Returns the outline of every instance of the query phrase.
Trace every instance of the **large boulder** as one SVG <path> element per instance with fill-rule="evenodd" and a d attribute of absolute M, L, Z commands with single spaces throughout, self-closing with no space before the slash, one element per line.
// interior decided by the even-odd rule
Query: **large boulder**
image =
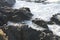
<path fill-rule="evenodd" d="M 36 40 L 40 40 L 39 34 L 41 33 L 33 29 L 28 27 L 28 25 L 22 24 L 18 24 L 21 26 L 10 25 L 3 28 L 5 29 L 3 29 L 7 36 L 8 36 L 8 40 Z M 32 38 L 33 38 L 34 39 L 32 39 Z"/>
<path fill-rule="evenodd" d="M 33 15 L 30 10 L 30 9 L 26 7 L 23 7 L 19 9 L 15 9 L 13 13 L 14 13 L 11 20 L 9 21 L 13 21 L 17 22 L 26 20 L 30 20 L 31 19 Z"/>
<path fill-rule="evenodd" d="M 19 9 L 13 9 L 10 7 L 4 6 L 6 7 L 2 7 L 1 6 L 0 11 L 3 15 L 6 15 L 8 20 L 11 21 L 17 22 L 25 20 L 27 20 L 31 19 L 33 15 L 30 10 L 29 8 L 25 7 L 23 7 Z"/>

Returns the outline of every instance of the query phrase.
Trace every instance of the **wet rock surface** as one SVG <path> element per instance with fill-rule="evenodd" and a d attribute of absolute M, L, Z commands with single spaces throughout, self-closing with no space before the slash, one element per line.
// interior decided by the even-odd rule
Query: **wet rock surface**
<path fill-rule="evenodd" d="M 31 13 L 29 8 L 25 7 L 26 8 L 23 7 L 19 9 L 13 9 L 10 7 L 4 6 L 6 7 L 2 7 L 1 6 L 0 11 L 3 15 L 7 16 L 7 20 L 17 22 L 25 20 L 28 20 L 32 18 L 33 14 Z"/>
<path fill-rule="evenodd" d="M 47 22 L 44 21 L 37 18 L 31 21 L 38 25 L 44 28 L 48 29 Z"/>
<path fill-rule="evenodd" d="M 60 25 L 60 14 L 59 13 L 52 16 L 54 17 L 50 18 L 52 19 L 50 20 L 56 24 Z"/>

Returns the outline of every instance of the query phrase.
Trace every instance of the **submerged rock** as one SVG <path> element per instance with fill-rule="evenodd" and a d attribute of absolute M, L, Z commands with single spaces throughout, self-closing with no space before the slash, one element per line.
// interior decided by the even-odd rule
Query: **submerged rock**
<path fill-rule="evenodd" d="M 41 40 L 53 40 L 53 35 L 52 31 L 49 30 L 46 30 L 42 31 L 43 32 L 39 35 L 43 38 L 39 39 Z M 43 35 L 44 36 L 42 36 L 42 35 Z"/>

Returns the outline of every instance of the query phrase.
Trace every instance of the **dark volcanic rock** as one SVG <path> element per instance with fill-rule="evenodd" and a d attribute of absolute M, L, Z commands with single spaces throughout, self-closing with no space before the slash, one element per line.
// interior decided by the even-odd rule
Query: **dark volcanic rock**
<path fill-rule="evenodd" d="M 10 7 L 4 6 L 6 7 L 1 7 L 0 10 L 1 13 L 3 13 L 3 15 L 6 15 L 8 20 L 11 21 L 17 22 L 25 20 L 27 20 L 31 19 L 33 15 L 30 10 L 29 8 L 25 7 L 23 7 L 19 9 L 13 9 Z"/>
<path fill-rule="evenodd" d="M 30 10 L 30 9 L 26 7 L 21 7 L 23 8 L 20 8 L 18 12 L 15 14 L 19 13 L 17 14 L 21 16 L 23 20 L 26 19 L 24 20 L 29 20 L 33 15 Z"/>
<path fill-rule="evenodd" d="M 51 21 L 55 23 L 60 25 L 60 13 L 53 15 L 53 18 L 52 16 Z"/>
<path fill-rule="evenodd" d="M 16 26 L 12 25 L 8 26 L 4 29 L 4 31 L 8 37 L 8 40 L 58 40 L 56 39 L 60 40 L 59 37 L 60 39 L 60 37 L 54 36 L 52 32 L 53 31 L 48 30 L 38 31 L 35 29 L 31 29 L 33 28 L 28 27 L 28 25 L 24 24 L 18 24 L 21 26 Z"/>
<path fill-rule="evenodd" d="M 4 14 L 3 16 L 1 12 L 0 14 L 0 26 L 2 26 L 7 23 L 7 18 Z"/>
<path fill-rule="evenodd" d="M 43 32 L 39 35 L 43 38 L 40 39 L 43 40 L 53 40 L 52 36 L 53 38 L 53 34 L 52 31 L 47 30 L 43 30 L 45 31 L 41 31 Z M 42 36 L 42 35 L 43 35 L 44 36 Z"/>
<path fill-rule="evenodd" d="M 40 40 L 39 33 L 40 35 L 40 32 L 35 30 L 31 28 L 28 28 L 28 26 L 23 24 L 19 24 L 22 26 L 17 27 L 19 26 L 9 26 L 7 27 L 9 28 L 4 30 L 7 35 L 9 39 L 10 40 Z"/>
<path fill-rule="evenodd" d="M 47 22 L 46 22 L 42 20 L 34 19 L 36 20 L 33 20 L 31 21 L 38 25 L 44 28 L 48 29 Z"/>
<path fill-rule="evenodd" d="M 17 0 L 0 0 L 0 6 L 9 6 L 10 7 L 14 5 L 16 1 Z"/>
<path fill-rule="evenodd" d="M 31 19 L 33 15 L 30 10 L 29 8 L 23 7 L 17 10 L 16 8 L 14 11 L 14 15 L 12 17 L 11 21 L 21 21 L 22 19 L 22 21 L 26 20 L 30 20 Z"/>

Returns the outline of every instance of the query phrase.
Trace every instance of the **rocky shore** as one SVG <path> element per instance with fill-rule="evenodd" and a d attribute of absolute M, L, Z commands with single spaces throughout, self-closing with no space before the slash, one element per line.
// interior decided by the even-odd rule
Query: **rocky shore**
<path fill-rule="evenodd" d="M 33 20 L 30 20 L 32 18 L 33 14 L 31 13 L 30 9 L 26 7 L 23 7 L 19 9 L 12 9 L 12 8 L 5 5 L 5 6 L 2 6 L 0 7 L 0 40 L 60 40 L 60 37 L 53 34 L 53 32 L 49 30 L 49 28 L 48 28 L 47 24 L 55 24 L 56 23 L 57 24 L 57 22 L 55 20 L 57 20 L 58 22 L 60 22 L 59 18 L 60 14 L 53 15 L 53 17 L 51 18 L 51 21 L 48 22 L 43 20 L 40 20 L 37 18 Z M 28 20 L 32 21 L 34 23 L 42 27 L 47 29 L 42 31 L 40 30 L 38 31 L 36 29 L 34 29 L 28 26 L 30 26 L 24 23 L 21 23 L 24 22 L 26 20 L 27 21 Z M 19 25 L 17 25 L 15 26 L 15 25 L 9 25 L 7 24 L 9 21 L 17 23 L 19 22 Z M 59 15 L 58 17 L 57 15 Z M 58 18 L 56 19 L 56 18 Z M 58 23 L 59 24 L 59 23 Z"/>

